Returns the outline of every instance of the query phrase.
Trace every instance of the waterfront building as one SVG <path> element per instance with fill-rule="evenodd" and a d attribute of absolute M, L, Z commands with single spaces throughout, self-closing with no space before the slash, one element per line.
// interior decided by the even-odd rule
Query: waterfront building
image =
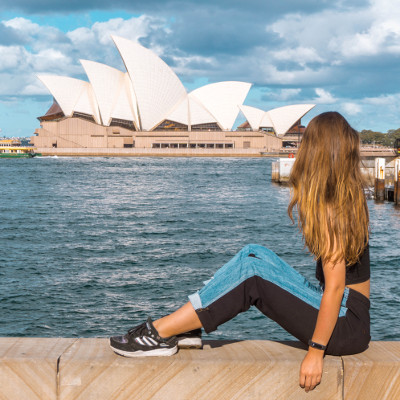
<path fill-rule="evenodd" d="M 40 79 L 53 96 L 54 102 L 46 114 L 38 118 L 41 125 L 32 138 L 32 142 L 36 148 L 138 148 L 146 149 L 169 148 L 199 148 L 216 149 L 251 148 L 263 151 L 275 151 L 281 147 L 282 143 L 281 137 L 303 116 L 315 106 L 311 104 L 290 105 L 265 112 L 243 104 L 252 84 L 245 82 L 231 81 L 208 84 L 188 93 L 180 80 L 174 72 L 163 60 L 150 50 L 134 42 L 114 35 L 112 38 L 123 60 L 127 71 L 121 71 L 100 63 L 81 59 L 82 66 L 88 78 L 88 81 L 63 76 L 47 75 L 39 75 Z M 241 131 L 231 131 L 240 111 L 247 120 L 251 130 Z"/>

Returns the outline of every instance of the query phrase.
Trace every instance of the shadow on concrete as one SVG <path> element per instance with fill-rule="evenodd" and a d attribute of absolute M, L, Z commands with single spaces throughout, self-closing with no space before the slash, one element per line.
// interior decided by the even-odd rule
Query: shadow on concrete
<path fill-rule="evenodd" d="M 217 348 L 222 347 L 222 346 L 236 343 L 243 342 L 243 340 L 203 340 L 203 346 L 208 346 L 211 348 Z"/>
<path fill-rule="evenodd" d="M 246 340 L 203 340 L 203 346 L 208 346 L 211 348 L 218 348 L 223 346 L 226 345 L 242 342 Z M 301 342 L 297 341 L 271 341 L 273 342 L 282 344 L 289 347 L 300 349 L 307 350 L 307 346 Z"/>

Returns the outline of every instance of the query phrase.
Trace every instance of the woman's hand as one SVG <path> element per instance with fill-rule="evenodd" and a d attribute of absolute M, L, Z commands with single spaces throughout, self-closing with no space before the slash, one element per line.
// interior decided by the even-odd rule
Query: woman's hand
<path fill-rule="evenodd" d="M 323 356 L 324 352 L 322 350 L 314 349 L 309 349 L 301 365 L 300 372 L 300 378 L 299 383 L 301 387 L 305 389 L 306 392 L 313 389 L 321 382 L 323 366 Z"/>

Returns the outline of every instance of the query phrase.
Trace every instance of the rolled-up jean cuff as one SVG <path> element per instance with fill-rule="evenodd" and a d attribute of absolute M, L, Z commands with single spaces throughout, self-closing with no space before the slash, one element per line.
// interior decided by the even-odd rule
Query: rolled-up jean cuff
<path fill-rule="evenodd" d="M 209 308 L 203 308 L 203 307 L 200 296 L 199 296 L 198 292 L 188 296 L 191 303 L 202 325 L 202 327 L 206 333 L 209 333 L 216 330 L 218 326 L 213 319 L 208 309 Z"/>
<path fill-rule="evenodd" d="M 202 308 L 202 304 L 201 299 L 198 293 L 198 292 L 195 293 L 188 296 L 189 300 L 190 301 L 192 305 L 195 310 L 200 309 Z"/>

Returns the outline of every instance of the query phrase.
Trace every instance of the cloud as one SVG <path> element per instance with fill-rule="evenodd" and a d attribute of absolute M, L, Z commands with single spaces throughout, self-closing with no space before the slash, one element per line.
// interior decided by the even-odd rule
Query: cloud
<path fill-rule="evenodd" d="M 23 39 L 13 27 L 5 25 L 3 21 L 1 24 L 0 22 L 0 45 L 10 45 L 21 44 L 24 42 Z"/>
<path fill-rule="evenodd" d="M 7 21 L 3 21 L 2 24 L 7 27 L 14 29 L 20 37 L 24 37 L 27 41 L 33 36 L 37 35 L 40 31 L 41 28 L 38 24 L 34 23 L 28 19 L 21 17 L 17 17 Z"/>
<path fill-rule="evenodd" d="M 368 57 L 386 53 L 391 54 L 400 54 L 400 9 L 394 5 L 393 1 L 383 0 L 372 0 L 371 6 L 368 10 L 370 20 L 363 30 L 343 37 L 339 46 L 338 46 L 342 54 L 347 57 Z"/>
<path fill-rule="evenodd" d="M 0 90 L 0 95 L 6 96 L 11 95 L 34 95 L 48 93 L 38 81 L 36 75 L 41 73 L 71 76 L 87 79 L 78 59 L 90 59 L 124 69 L 123 64 L 118 52 L 111 39 L 111 33 L 135 40 L 149 36 L 154 29 L 162 29 L 164 23 L 159 19 L 146 16 L 137 17 L 126 20 L 119 18 L 103 22 L 94 23 L 90 28 L 79 28 L 65 33 L 54 27 L 48 26 L 40 26 L 25 18 L 16 18 L 3 22 L 3 26 L 12 30 L 21 39 L 23 44 L 0 46 L 0 76 L 2 83 Z"/>
<path fill-rule="evenodd" d="M 125 37 L 135 41 L 151 36 L 152 32 L 156 30 L 163 30 L 165 25 L 164 20 L 143 15 L 137 18 L 132 18 L 125 20 L 121 18 L 117 18 L 104 22 L 96 22 L 89 28 L 79 28 L 67 33 L 66 36 L 70 41 L 73 49 L 79 53 L 79 58 L 89 59 L 104 63 L 121 68 L 124 68 L 110 35 L 115 35 Z"/>
<path fill-rule="evenodd" d="M 337 102 L 337 100 L 332 94 L 325 90 L 321 88 L 317 88 L 316 87 L 315 92 L 317 96 L 311 101 L 319 104 L 333 104 Z"/>
<path fill-rule="evenodd" d="M 28 53 L 24 47 L 18 46 L 0 46 L 0 71 L 16 69 L 20 64 L 23 59 L 27 57 Z"/>
<path fill-rule="evenodd" d="M 344 111 L 346 113 L 349 115 L 356 115 L 362 112 L 362 108 L 359 104 L 348 102 L 346 102 L 342 104 L 341 107 Z"/>
<path fill-rule="evenodd" d="M 300 46 L 298 47 L 275 51 L 272 51 L 271 54 L 275 60 L 284 61 L 293 61 L 297 63 L 303 67 L 309 63 L 321 63 L 324 61 L 322 57 L 318 55 L 316 49 L 307 47 Z"/>
<path fill-rule="evenodd" d="M 276 90 L 269 94 L 270 99 L 282 102 L 293 101 L 294 99 L 298 99 L 300 94 L 301 94 L 301 89 L 299 88 L 287 88 L 289 89 L 284 89 Z"/>

